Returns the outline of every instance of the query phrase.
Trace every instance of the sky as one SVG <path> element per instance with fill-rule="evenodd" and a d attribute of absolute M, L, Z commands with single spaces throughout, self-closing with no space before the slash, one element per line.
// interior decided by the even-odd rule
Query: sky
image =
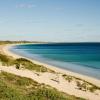
<path fill-rule="evenodd" d="M 100 0 L 0 0 L 0 40 L 23 40 L 38 41 L 67 42 L 100 42 Z"/>

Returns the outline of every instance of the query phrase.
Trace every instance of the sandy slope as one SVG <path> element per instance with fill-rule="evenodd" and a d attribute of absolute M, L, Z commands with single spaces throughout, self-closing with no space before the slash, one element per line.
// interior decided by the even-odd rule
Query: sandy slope
<path fill-rule="evenodd" d="M 86 98 L 90 100 L 100 100 L 100 91 L 98 91 L 98 95 L 94 93 L 82 91 L 77 89 L 76 86 L 75 82 L 68 83 L 66 80 L 65 81 L 61 75 L 60 73 L 59 76 L 59 83 L 55 81 L 51 80 L 52 79 L 56 78 L 56 74 L 50 73 L 38 73 L 40 74 L 39 76 L 34 72 L 27 70 L 23 69 L 25 70 L 19 70 L 15 68 L 12 66 L 13 67 L 8 67 L 0 66 L 0 70 L 1 70 L 11 73 L 21 76 L 30 78 L 40 83 L 44 83 L 56 88 L 57 89 L 60 91 L 73 95 L 77 95 L 75 96 Z M 63 73 L 69 75 L 75 76 L 76 77 L 81 78 L 92 83 L 97 85 L 100 86 L 100 80 L 95 79 L 90 77 L 79 74 L 65 70 L 52 66 L 51 66 L 37 61 L 31 60 L 37 64 L 41 64 L 51 69 L 57 71 L 55 72 Z M 1 46 L 0 48 L 1 52 L 14 57 L 15 58 L 17 58 L 22 57 L 13 53 L 8 50 L 11 45 L 6 45 L 8 46 Z"/>

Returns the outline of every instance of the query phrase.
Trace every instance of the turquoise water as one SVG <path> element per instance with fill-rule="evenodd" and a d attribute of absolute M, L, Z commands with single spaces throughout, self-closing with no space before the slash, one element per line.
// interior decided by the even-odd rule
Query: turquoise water
<path fill-rule="evenodd" d="M 87 75 L 100 79 L 100 43 L 58 43 L 54 44 L 33 44 L 21 45 L 13 46 L 15 47 L 11 48 L 11 51 L 16 52 L 14 53 L 20 54 L 26 57 L 30 57 L 29 58 L 37 60 L 48 64 L 54 65 L 61 68 L 73 71 L 79 73 Z"/>

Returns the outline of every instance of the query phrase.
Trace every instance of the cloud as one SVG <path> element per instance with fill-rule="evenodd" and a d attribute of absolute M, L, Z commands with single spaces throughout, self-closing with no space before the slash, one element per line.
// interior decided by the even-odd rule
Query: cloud
<path fill-rule="evenodd" d="M 17 7 L 15 8 L 35 8 L 37 6 L 33 4 L 19 4 L 15 6 Z"/>

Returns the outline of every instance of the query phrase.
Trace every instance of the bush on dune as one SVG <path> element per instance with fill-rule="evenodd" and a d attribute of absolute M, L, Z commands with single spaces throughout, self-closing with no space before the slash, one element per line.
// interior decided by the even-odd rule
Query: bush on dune
<path fill-rule="evenodd" d="M 29 60 L 28 60 L 24 58 L 13 59 L 12 57 L 2 54 L 0 54 L 0 62 L 1 62 L 3 66 L 15 66 L 17 70 L 18 69 L 25 68 L 25 69 L 34 70 L 38 72 L 50 72 L 54 73 L 54 71 L 45 67 L 41 65 L 35 64 Z"/>
<path fill-rule="evenodd" d="M 9 66 L 13 65 L 13 58 L 9 56 L 3 55 L 5 54 L 0 54 L 0 62 L 3 63 L 1 64 L 5 66 Z"/>
<path fill-rule="evenodd" d="M 17 75 L 10 74 L 5 72 L 1 72 L 0 75 L 0 100 L 85 100 L 81 98 L 80 98 L 70 95 L 60 92 L 54 88 L 51 87 L 44 84 L 37 83 L 37 82 L 28 78 L 16 76 Z"/>
<path fill-rule="evenodd" d="M 47 68 L 41 65 L 34 64 L 34 63 L 29 60 L 28 60 L 24 58 L 19 58 L 14 61 L 15 65 L 18 65 L 16 67 L 20 69 L 22 67 L 30 70 L 34 70 L 38 72 L 54 72 L 54 71 Z"/>

